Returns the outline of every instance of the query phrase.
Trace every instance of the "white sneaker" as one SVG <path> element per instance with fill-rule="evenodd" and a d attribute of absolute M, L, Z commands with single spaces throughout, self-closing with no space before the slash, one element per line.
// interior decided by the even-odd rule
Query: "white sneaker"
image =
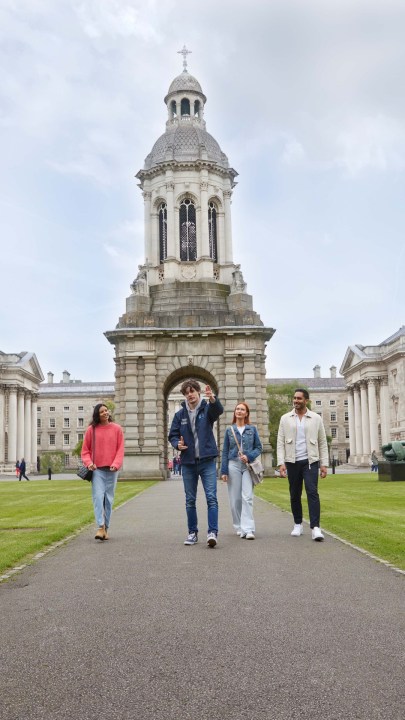
<path fill-rule="evenodd" d="M 324 536 L 319 527 L 314 527 L 312 530 L 312 540 L 318 541 L 322 541 L 324 540 Z"/>
<path fill-rule="evenodd" d="M 210 548 L 214 548 L 217 544 L 217 537 L 215 533 L 214 532 L 210 532 L 207 536 L 207 544 Z"/>
<path fill-rule="evenodd" d="M 293 531 L 292 529 L 291 536 L 297 537 L 302 535 L 303 533 L 303 524 L 294 524 Z"/>
<path fill-rule="evenodd" d="M 242 534 L 242 532 L 240 529 L 236 531 L 236 535 L 239 536 L 243 535 Z"/>
<path fill-rule="evenodd" d="M 247 540 L 254 540 L 255 538 L 255 536 L 253 532 L 247 532 L 246 536 L 245 536 Z"/>

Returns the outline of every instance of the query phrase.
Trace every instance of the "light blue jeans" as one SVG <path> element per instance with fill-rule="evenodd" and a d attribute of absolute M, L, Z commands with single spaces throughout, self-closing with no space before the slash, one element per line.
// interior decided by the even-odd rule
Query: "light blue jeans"
<path fill-rule="evenodd" d="M 253 514 L 253 483 L 248 469 L 244 463 L 239 459 L 229 460 L 228 469 L 228 493 L 234 529 L 240 530 L 245 534 L 249 532 L 255 533 L 255 526 Z"/>
<path fill-rule="evenodd" d="M 98 468 L 93 472 L 92 485 L 92 495 L 95 518 L 98 527 L 105 525 L 106 529 L 109 527 L 115 491 L 118 475 L 118 471 L 112 472 L 108 470 L 103 470 Z"/>
<path fill-rule="evenodd" d="M 216 459 L 210 458 L 197 460 L 194 464 L 182 464 L 182 475 L 186 498 L 186 509 L 189 533 L 194 532 L 198 533 L 198 525 L 196 505 L 198 479 L 200 476 L 205 493 L 207 503 L 208 515 L 208 532 L 218 533 L 218 513 L 217 490 L 217 482 Z"/>

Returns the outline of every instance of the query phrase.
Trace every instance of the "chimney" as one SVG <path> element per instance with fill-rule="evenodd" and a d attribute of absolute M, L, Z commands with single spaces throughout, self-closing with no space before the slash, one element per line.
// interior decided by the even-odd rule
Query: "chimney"
<path fill-rule="evenodd" d="M 331 366 L 330 369 L 330 377 L 332 378 L 336 378 L 336 373 L 337 369 L 336 366 Z"/>
<path fill-rule="evenodd" d="M 54 374 L 52 372 L 48 372 L 47 375 L 47 380 L 48 384 L 53 384 L 53 382 Z"/>
<path fill-rule="evenodd" d="M 63 376 L 62 381 L 64 384 L 68 384 L 70 381 L 70 373 L 66 370 L 63 371 Z"/>
<path fill-rule="evenodd" d="M 315 365 L 313 369 L 314 374 L 314 378 L 320 378 L 321 376 L 321 368 L 319 365 Z"/>

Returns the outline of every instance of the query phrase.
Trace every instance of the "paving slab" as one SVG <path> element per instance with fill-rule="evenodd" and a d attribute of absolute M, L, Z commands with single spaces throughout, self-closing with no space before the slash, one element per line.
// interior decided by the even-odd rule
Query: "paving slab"
<path fill-rule="evenodd" d="M 241 540 L 232 531 L 225 486 L 219 485 L 220 519 L 219 545 L 214 549 L 206 548 L 206 511 L 201 489 L 199 498 L 200 542 L 191 548 L 183 545 L 186 529 L 182 481 L 173 480 L 156 484 L 114 512 L 109 542 L 96 543 L 92 527 L 0 585 L 0 720 L 132 720 L 139 717 L 143 720 L 287 720 L 306 717 L 312 720 L 404 720 L 404 576 L 327 536 L 324 544 L 311 541 L 308 525 L 301 538 L 290 538 L 291 516 L 256 498 L 257 539 L 253 541 Z"/>

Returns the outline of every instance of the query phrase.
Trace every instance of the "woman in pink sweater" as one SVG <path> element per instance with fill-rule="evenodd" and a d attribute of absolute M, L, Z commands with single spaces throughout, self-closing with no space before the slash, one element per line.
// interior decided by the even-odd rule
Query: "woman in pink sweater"
<path fill-rule="evenodd" d="M 118 472 L 122 464 L 124 455 L 124 438 L 122 428 L 117 424 L 111 421 L 111 417 L 108 408 L 102 402 L 95 406 L 93 413 L 93 418 L 85 434 L 81 456 L 84 465 L 93 471 L 92 484 L 92 495 L 95 517 L 98 528 L 95 536 L 95 540 L 107 540 Z"/>

